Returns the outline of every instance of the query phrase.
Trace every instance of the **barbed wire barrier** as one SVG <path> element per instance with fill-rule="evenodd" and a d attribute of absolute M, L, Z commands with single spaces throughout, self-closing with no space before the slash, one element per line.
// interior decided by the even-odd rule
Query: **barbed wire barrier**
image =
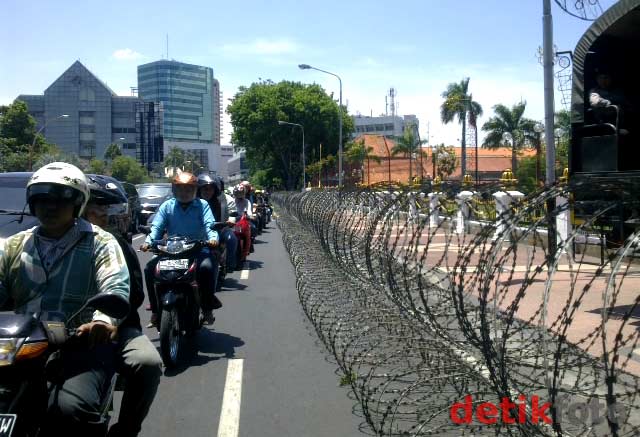
<path fill-rule="evenodd" d="M 640 361 L 639 331 L 640 267 L 634 257 L 640 236 L 633 232 L 602 260 L 598 254 L 604 228 L 621 225 L 614 220 L 621 208 L 634 214 L 637 206 L 626 198 L 634 187 L 601 184 L 560 185 L 514 201 L 495 221 L 468 220 L 464 227 L 458 226 L 459 214 L 451 208 L 454 199 L 462 205 L 455 192 L 441 193 L 438 203 L 427 203 L 428 196 L 388 185 L 355 191 L 317 191 L 273 196 L 280 213 L 278 223 L 297 275 L 297 287 L 302 305 L 321 339 L 336 358 L 346 384 L 350 384 L 367 422 L 376 435 L 636 435 L 640 433 L 639 395 Z M 557 239 L 557 249 L 550 250 L 548 231 L 555 235 L 557 218 L 570 213 L 582 218 L 581 224 Z M 476 192 L 466 203 L 513 193 L 488 186 L 488 192 Z M 551 423 L 539 419 L 534 399 L 550 405 L 546 411 Z M 506 399 L 517 403 L 507 415 L 493 409 Z M 488 419 L 478 408 L 495 414 Z"/>

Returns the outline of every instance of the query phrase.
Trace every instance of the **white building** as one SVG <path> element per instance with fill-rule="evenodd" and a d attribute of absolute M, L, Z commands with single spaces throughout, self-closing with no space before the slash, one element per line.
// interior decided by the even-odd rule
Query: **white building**
<path fill-rule="evenodd" d="M 354 121 L 355 129 L 353 134 L 353 138 L 363 134 L 376 134 L 388 136 L 402 136 L 404 132 L 405 126 L 411 126 L 414 130 L 414 135 L 419 139 L 419 121 L 415 115 L 405 115 L 404 117 L 396 116 L 381 116 L 375 117 L 359 115 L 352 116 Z"/>

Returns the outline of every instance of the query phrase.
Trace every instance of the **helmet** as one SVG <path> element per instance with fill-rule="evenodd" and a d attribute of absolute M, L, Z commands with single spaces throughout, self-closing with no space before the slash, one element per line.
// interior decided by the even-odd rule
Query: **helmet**
<path fill-rule="evenodd" d="M 243 198 L 245 197 L 246 191 L 245 187 L 243 184 L 239 184 L 235 186 L 233 190 L 233 196 L 236 198 Z"/>
<path fill-rule="evenodd" d="M 119 188 L 116 184 L 105 177 L 101 175 L 87 175 L 89 190 L 90 188 L 90 202 L 101 205 L 108 205 L 125 203 L 129 202 L 126 196 Z"/>
<path fill-rule="evenodd" d="M 63 162 L 55 162 L 46 165 L 35 172 L 27 183 L 26 198 L 31 214 L 34 214 L 34 207 L 33 203 L 36 196 L 54 196 L 61 199 L 72 200 L 75 206 L 74 214 L 75 218 L 80 216 L 89 200 L 90 195 L 87 178 L 83 172 L 78 168 L 71 164 Z"/>
<path fill-rule="evenodd" d="M 245 180 L 240 183 L 244 186 L 245 186 L 245 192 L 247 195 L 251 193 L 252 187 L 250 183 L 250 182 Z"/>
<path fill-rule="evenodd" d="M 174 177 L 172 181 L 173 186 L 174 185 L 187 185 L 198 186 L 198 179 L 191 173 L 186 172 L 182 172 Z"/>
<path fill-rule="evenodd" d="M 199 189 L 207 185 L 212 185 L 214 188 L 214 196 L 218 197 L 217 196 L 223 191 L 217 178 L 213 178 L 207 174 L 202 174 L 198 176 L 197 182 Z"/>
<path fill-rule="evenodd" d="M 215 178 L 219 184 L 220 188 L 220 191 L 223 192 L 225 188 L 224 179 L 221 177 L 220 176 L 216 176 Z"/>

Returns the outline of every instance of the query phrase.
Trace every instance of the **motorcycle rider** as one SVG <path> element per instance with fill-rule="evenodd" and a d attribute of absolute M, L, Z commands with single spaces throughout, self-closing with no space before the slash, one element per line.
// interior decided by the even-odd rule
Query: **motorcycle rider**
<path fill-rule="evenodd" d="M 195 198 L 198 186 L 197 179 L 192 173 L 182 172 L 173 178 L 173 189 L 175 197 L 165 201 L 159 208 L 151 225 L 151 231 L 139 249 L 145 252 L 149 250 L 153 242 L 160 239 L 165 231 L 170 236 L 183 236 L 196 240 L 207 240 L 210 248 L 216 248 L 219 240 L 218 233 L 212 229 L 215 219 L 207 202 L 201 199 Z M 197 270 L 196 275 L 201 295 L 202 309 L 205 324 L 213 324 L 214 320 L 212 309 L 219 309 L 223 305 L 214 294 L 218 270 L 218 262 L 212 262 L 212 256 L 208 250 L 204 249 L 198 256 Z M 154 257 L 147 264 L 144 270 L 145 280 L 152 311 L 151 320 L 149 327 L 156 326 L 157 320 L 158 306 L 153 273 L 158 262 L 158 257 Z"/>
<path fill-rule="evenodd" d="M 245 186 L 242 184 L 237 184 L 233 190 L 233 195 L 238 216 L 237 220 L 239 221 L 243 215 L 250 221 L 253 216 L 251 202 L 245 198 Z M 244 243 L 242 248 L 241 261 L 244 262 L 249 254 L 251 246 L 251 230 L 249 225 L 244 231 L 242 236 Z"/>
<path fill-rule="evenodd" d="M 85 209 L 84 216 L 88 221 L 110 232 L 114 237 L 122 250 L 130 276 L 130 314 L 118 325 L 117 338 L 118 345 L 116 363 L 118 373 L 125 378 L 125 384 L 118 422 L 111 427 L 108 435 L 119 436 L 136 436 L 140 432 L 142 423 L 146 417 L 154 399 L 160 381 L 162 362 L 160 355 L 147 336 L 143 334 L 138 309 L 144 301 L 142 271 L 135 251 L 120 232 L 110 229 L 108 210 L 110 205 L 122 203 L 128 201 L 120 192 L 115 184 L 103 180 L 98 176 L 89 176 L 90 199 Z"/>
<path fill-rule="evenodd" d="M 108 294 L 124 300 L 128 306 L 129 294 L 129 275 L 124 256 L 117 242 L 112 235 L 82 219 L 81 215 L 89 199 L 89 188 L 84 173 L 72 164 L 55 162 L 46 165 L 34 173 L 27 184 L 26 197 L 30 212 L 40 220 L 39 225 L 7 238 L 0 256 L 0 307 L 20 313 L 61 312 L 68 318 L 82 307 L 88 299 L 98 294 Z M 110 343 L 116 333 L 119 321 L 96 310 L 92 316 L 83 311 L 78 317 L 81 324 L 76 331 L 78 337 L 88 339 L 86 347 L 64 351 L 60 382 L 51 391 L 45 423 L 68 435 L 90 435 L 95 426 L 106 390 L 112 380 L 114 354 Z M 70 326 L 75 319 L 65 321 Z"/>
<path fill-rule="evenodd" d="M 222 203 L 220 199 L 225 197 L 219 179 L 215 179 L 205 173 L 198 176 L 198 196 L 209 203 L 210 207 L 214 213 L 214 217 L 228 225 L 233 225 L 228 220 L 229 215 L 228 208 L 226 201 Z M 226 266 L 229 273 L 234 271 L 236 267 L 236 257 L 238 245 L 238 241 L 232 229 L 226 226 L 219 232 L 220 236 L 220 241 L 225 242 L 227 250 L 227 255 Z"/>

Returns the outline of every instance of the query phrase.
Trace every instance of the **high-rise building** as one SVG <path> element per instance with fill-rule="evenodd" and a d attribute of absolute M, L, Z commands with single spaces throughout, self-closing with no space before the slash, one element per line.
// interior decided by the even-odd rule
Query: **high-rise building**
<path fill-rule="evenodd" d="M 145 101 L 162 102 L 164 111 L 163 130 L 165 140 L 190 142 L 215 143 L 219 144 L 220 114 L 219 83 L 213 78 L 213 68 L 183 63 L 171 60 L 161 60 L 138 66 L 138 96 Z"/>
<path fill-rule="evenodd" d="M 124 155 L 136 157 L 139 148 L 145 146 L 137 132 L 138 109 L 143 102 L 137 97 L 127 96 L 118 96 L 80 62 L 76 61 L 40 95 L 21 95 L 16 98 L 25 102 L 31 115 L 36 119 L 38 129 L 43 128 L 42 133 L 49 142 L 55 144 L 62 151 L 76 154 L 83 158 L 103 157 L 107 147 L 114 143 L 119 145 Z M 161 132 L 154 130 L 152 142 L 162 145 Z M 153 119 L 160 113 L 151 114 L 152 118 L 145 121 L 145 125 L 159 122 Z M 143 117 L 150 117 L 148 110 Z"/>

